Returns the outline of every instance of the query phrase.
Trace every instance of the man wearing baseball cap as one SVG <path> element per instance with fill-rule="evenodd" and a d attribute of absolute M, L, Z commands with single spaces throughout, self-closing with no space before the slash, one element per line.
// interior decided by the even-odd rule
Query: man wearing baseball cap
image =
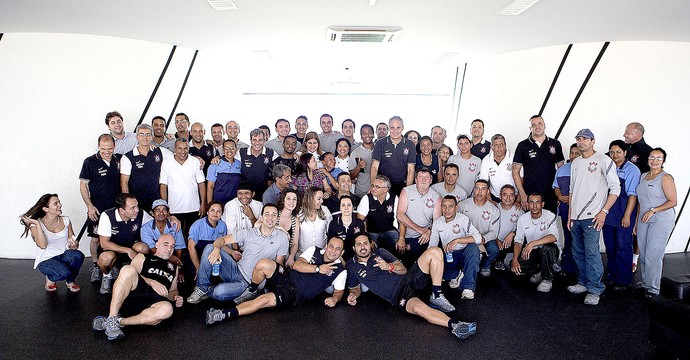
<path fill-rule="evenodd" d="M 575 294 L 587 292 L 584 303 L 588 305 L 598 305 L 600 294 L 606 289 L 602 282 L 603 266 L 601 255 L 599 249 L 599 241 L 600 233 L 609 212 L 621 190 L 620 183 L 617 175 L 615 163 L 603 153 L 599 153 L 594 150 L 595 139 L 593 133 L 588 129 L 581 129 L 576 136 L 576 143 L 582 155 L 572 161 L 570 189 L 570 207 L 568 225 L 573 237 L 573 256 L 578 268 L 579 275 L 577 284 L 568 287 L 568 291 Z"/>

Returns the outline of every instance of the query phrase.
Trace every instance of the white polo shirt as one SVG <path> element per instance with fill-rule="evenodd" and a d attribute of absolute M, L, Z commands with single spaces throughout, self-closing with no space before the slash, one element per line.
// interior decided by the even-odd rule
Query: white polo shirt
<path fill-rule="evenodd" d="M 507 150 L 505 156 L 501 162 L 497 164 L 494 158 L 493 150 L 489 155 L 482 160 L 479 178 L 489 181 L 490 187 L 490 191 L 493 196 L 500 198 L 500 192 L 502 187 L 507 184 L 515 186 L 513 177 L 512 176 L 512 155 Z"/>
<path fill-rule="evenodd" d="M 200 209 L 200 197 L 198 184 L 205 182 L 205 176 L 200 168 L 199 161 L 190 155 L 182 165 L 173 157 L 163 160 L 159 181 L 160 184 L 167 185 L 168 198 L 168 202 L 170 209 L 170 213 L 174 214 L 196 212 Z"/>

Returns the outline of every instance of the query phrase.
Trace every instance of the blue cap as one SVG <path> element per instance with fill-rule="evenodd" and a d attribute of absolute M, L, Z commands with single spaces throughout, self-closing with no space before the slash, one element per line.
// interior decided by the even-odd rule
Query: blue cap
<path fill-rule="evenodd" d="M 577 133 L 577 134 L 575 138 L 580 137 L 592 139 L 594 139 L 594 135 L 591 130 L 590 130 L 586 128 L 581 130 Z"/>
<path fill-rule="evenodd" d="M 152 210 L 156 208 L 158 206 L 164 206 L 169 209 L 169 206 L 166 200 L 160 199 L 154 201 L 151 208 Z"/>

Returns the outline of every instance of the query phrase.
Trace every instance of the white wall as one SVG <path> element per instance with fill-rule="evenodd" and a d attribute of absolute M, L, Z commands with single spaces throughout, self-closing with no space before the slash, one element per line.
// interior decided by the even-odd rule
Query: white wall
<path fill-rule="evenodd" d="M 282 65 L 239 57 L 227 50 L 200 52 L 177 110 L 206 125 L 208 135 L 211 124 L 235 119 L 242 125 L 241 138 L 246 141 L 249 131 L 260 124 L 273 124 L 278 117 L 293 120 L 299 115 L 308 115 L 313 130 L 318 130 L 318 116 L 325 112 L 333 114 L 337 129 L 344 118 L 353 118 L 357 124 L 383 122 L 393 115 L 403 116 L 407 127 L 427 134 L 434 123 L 449 129 L 449 145 L 458 133 L 467 133 L 471 119 L 482 118 L 486 123 L 486 138 L 499 131 L 505 135 L 510 149 L 528 134 L 528 118 L 539 110 L 566 46 L 557 46 L 509 53 L 472 61 L 468 65 L 458 125 L 452 115 L 455 107 L 452 99 L 456 68 L 448 65 L 408 70 L 393 63 L 386 67 L 353 66 L 353 74 L 341 69 L 311 68 L 298 62 Z M 107 131 L 102 117 L 110 110 L 123 112 L 127 130 L 132 131 L 142 112 L 171 50 L 171 45 L 97 36 L 54 34 L 5 34 L 0 43 L 0 113 L 10 136 L 6 139 L 0 162 L 5 169 L 18 169 L 15 175 L 2 177 L 0 225 L 4 230 L 0 236 L 0 257 L 32 258 L 36 250 L 31 239 L 20 239 L 21 228 L 16 218 L 46 192 L 57 192 L 62 199 L 64 212 L 71 217 L 77 232 L 85 220 L 85 210 L 78 191 L 78 175 L 83 159 L 95 152 L 97 135 Z M 690 72 L 684 64 L 690 63 L 690 43 L 632 42 L 612 43 L 580 100 L 561 137 L 565 149 L 579 128 L 588 126 L 597 134 L 598 150 L 603 151 L 611 139 L 620 138 L 626 123 L 639 120 L 648 128 L 647 139 L 650 144 L 664 146 L 670 154 L 667 169 L 675 176 L 681 202 L 689 185 L 689 170 L 680 164 L 681 141 L 674 129 L 683 128 L 681 111 L 690 95 Z M 602 44 L 576 44 L 544 114 L 550 136 L 554 134 Z M 145 118 L 146 123 L 155 115 L 169 116 L 193 54 L 193 49 L 178 48 L 159 92 Z M 682 250 L 690 232 L 690 220 L 686 211 L 667 251 Z M 348 78 L 359 85 L 332 85 Z M 86 240 L 81 249 L 88 254 Z"/>

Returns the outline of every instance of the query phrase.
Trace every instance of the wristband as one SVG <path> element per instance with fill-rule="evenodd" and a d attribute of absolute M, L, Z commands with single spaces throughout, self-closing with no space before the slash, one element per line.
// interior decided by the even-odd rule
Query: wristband
<path fill-rule="evenodd" d="M 395 267 L 395 265 L 391 263 L 390 265 L 389 263 L 389 273 L 393 271 L 394 271 Z"/>

